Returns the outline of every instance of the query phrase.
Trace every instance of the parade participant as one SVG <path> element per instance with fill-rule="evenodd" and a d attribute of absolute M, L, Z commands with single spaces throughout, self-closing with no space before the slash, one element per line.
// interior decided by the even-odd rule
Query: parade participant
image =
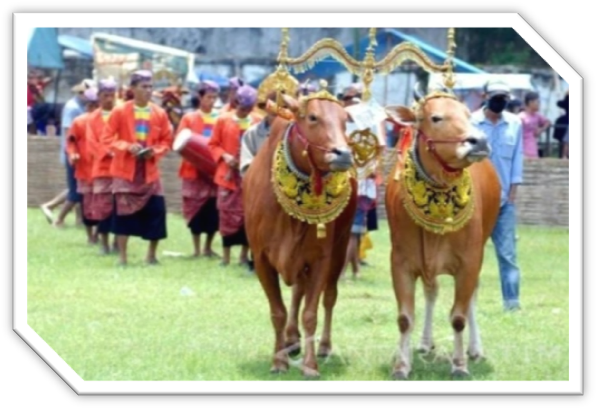
<path fill-rule="evenodd" d="M 95 85 L 91 79 L 86 79 L 74 86 L 71 91 L 76 94 L 69 100 L 65 104 L 62 112 L 61 127 L 61 135 L 60 158 L 62 164 L 65 165 L 67 180 L 67 190 L 62 192 L 50 201 L 43 204 L 40 207 L 46 218 L 54 227 L 63 227 L 65 219 L 69 212 L 80 202 L 81 198 L 77 191 L 76 180 L 74 176 L 74 169 L 70 164 L 66 157 L 66 139 L 69 134 L 69 130 L 75 118 L 81 115 L 85 112 L 85 102 L 83 92 Z M 52 210 L 64 202 L 64 204 L 56 220 L 54 219 Z M 77 224 L 82 223 L 80 207 L 77 213 Z"/>
<path fill-rule="evenodd" d="M 220 112 L 222 113 L 227 112 L 231 112 L 235 110 L 237 106 L 236 100 L 236 96 L 238 89 L 244 85 L 244 81 L 239 77 L 232 77 L 229 82 L 229 90 L 227 98 L 227 103 L 221 108 Z"/>
<path fill-rule="evenodd" d="M 218 213 L 216 205 L 217 187 L 212 178 L 199 172 L 188 160 L 182 159 L 179 171 L 179 176 L 182 180 L 182 194 L 183 214 L 193 237 L 194 257 L 199 257 L 201 245 L 200 234 L 207 234 L 203 255 L 207 257 L 220 256 L 212 250 L 213 239 L 218 229 Z M 184 129 L 190 129 L 194 134 L 198 134 L 206 138 L 211 138 L 218 114 L 213 107 L 220 90 L 218 84 L 212 81 L 207 80 L 201 82 L 198 89 L 198 110 L 184 115 L 177 130 L 177 133 Z"/>
<path fill-rule="evenodd" d="M 216 122 L 213 135 L 208 144 L 213 157 L 217 164 L 214 182 L 218 185 L 217 207 L 219 212 L 219 229 L 223 239 L 224 254 L 222 264 L 227 266 L 230 262 L 230 248 L 235 245 L 242 245 L 240 264 L 247 264 L 248 242 L 245 234 L 242 201 L 241 178 L 239 170 L 239 166 L 241 143 L 241 137 L 248 128 L 259 121 L 259 117 L 252 112 L 256 103 L 257 93 L 255 89 L 246 85 L 239 88 L 236 97 L 236 111 L 220 116 Z"/>
<path fill-rule="evenodd" d="M 112 230 L 112 225 L 114 209 L 112 190 L 112 179 L 110 173 L 110 168 L 112 161 L 112 157 L 108 148 L 102 144 L 100 139 L 105 126 L 115 105 L 117 84 L 113 79 L 104 79 L 99 82 L 98 93 L 99 108 L 90 114 L 87 124 L 87 137 L 88 147 L 93 158 L 93 162 L 91 174 L 92 180 L 92 218 L 98 221 L 97 231 L 100 238 L 102 255 L 110 253 L 109 242 L 109 234 Z M 116 242 L 114 242 L 112 250 L 116 251 Z"/>
<path fill-rule="evenodd" d="M 501 185 L 501 199 L 499 216 L 491 236 L 497 256 L 502 294 L 503 308 L 507 311 L 515 311 L 520 309 L 520 299 L 519 295 L 521 271 L 517 260 L 516 237 L 516 208 L 515 204 L 517 189 L 523 180 L 523 125 L 521 120 L 518 116 L 505 111 L 507 104 L 511 97 L 511 90 L 505 83 L 498 81 L 489 81 L 485 87 L 486 104 L 482 108 L 474 112 L 471 117 L 472 124 L 486 134 L 491 150 L 490 160 L 493 164 L 498 174 Z"/>
<path fill-rule="evenodd" d="M 377 229 L 377 214 L 376 210 L 378 185 L 382 182 L 377 159 L 373 159 L 374 161 L 362 168 L 357 168 L 358 190 L 358 205 L 351 231 L 351 236 L 347 252 L 345 267 L 351 264 L 354 279 L 359 276 L 360 266 L 368 265 L 364 260 L 365 251 L 373 248 L 373 244 L 368 236 L 369 232 Z M 362 84 L 352 84 L 343 91 L 343 101 L 346 108 L 361 103 L 363 89 Z M 376 136 L 379 142 L 379 147 L 382 151 L 386 144 L 385 121 L 370 129 Z M 358 129 L 350 116 L 346 126 L 347 135 L 350 135 Z"/>
<path fill-rule="evenodd" d="M 110 171 L 113 181 L 113 192 L 115 196 L 116 211 L 113 227 L 116 235 L 121 265 L 127 265 L 127 244 L 129 236 L 137 236 L 149 242 L 146 260 L 147 264 L 158 264 L 156 253 L 159 241 L 167 237 L 166 224 L 166 207 L 158 164 L 159 160 L 169 151 L 172 143 L 172 131 L 166 112 L 158 106 L 150 102 L 153 86 L 153 76 L 151 71 L 141 70 L 132 74 L 130 84 L 134 96 L 133 100 L 127 102 L 113 109 L 112 113 L 102 133 L 101 142 L 109 147 L 113 155 Z"/>
<path fill-rule="evenodd" d="M 92 210 L 92 169 L 93 161 L 86 135 L 88 121 L 91 113 L 98 108 L 98 101 L 97 90 L 94 88 L 90 88 L 84 91 L 85 105 L 85 113 L 77 117 L 70 128 L 66 143 L 67 158 L 70 164 L 74 169 L 74 174 L 77 184 L 77 192 L 81 197 L 82 217 L 87 233 L 88 243 L 93 244 L 97 243 L 97 234 L 93 227 L 97 225 L 97 221 L 93 221 Z"/>

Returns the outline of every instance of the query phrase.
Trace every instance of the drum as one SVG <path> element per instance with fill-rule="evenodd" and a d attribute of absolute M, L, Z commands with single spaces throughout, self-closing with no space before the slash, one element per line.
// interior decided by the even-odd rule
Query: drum
<path fill-rule="evenodd" d="M 213 159 L 210 151 L 208 147 L 208 139 L 198 134 L 193 134 L 191 130 L 187 128 L 185 128 L 178 133 L 173 144 L 173 150 L 178 153 L 189 162 L 201 173 L 212 178 L 215 176 L 216 168 L 217 167 L 216 163 Z"/>

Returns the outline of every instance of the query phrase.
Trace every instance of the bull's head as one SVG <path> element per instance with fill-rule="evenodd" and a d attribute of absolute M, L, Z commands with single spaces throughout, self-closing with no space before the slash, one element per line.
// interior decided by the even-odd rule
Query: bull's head
<path fill-rule="evenodd" d="M 282 95 L 286 107 L 293 112 L 296 124 L 293 131 L 303 149 L 303 157 L 308 158 L 310 165 L 321 172 L 336 171 L 346 171 L 353 166 L 353 157 L 346 135 L 346 128 L 347 114 L 342 105 L 330 94 L 325 89 L 302 97 L 298 100 L 286 94 Z"/>
<path fill-rule="evenodd" d="M 434 92 L 424 97 L 416 90 L 415 95 L 416 101 L 414 107 L 395 106 L 387 107 L 386 111 L 392 120 L 399 124 L 416 127 L 417 141 L 423 148 L 418 150 L 421 156 L 432 156 L 446 171 L 456 171 L 461 170 L 489 156 L 490 148 L 486 136 L 470 122 L 470 110 L 452 94 L 445 92 Z M 431 163 L 430 157 L 421 157 L 424 162 Z"/>

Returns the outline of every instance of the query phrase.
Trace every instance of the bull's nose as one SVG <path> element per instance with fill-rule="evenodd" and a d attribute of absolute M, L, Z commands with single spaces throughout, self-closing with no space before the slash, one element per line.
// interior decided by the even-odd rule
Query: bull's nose
<path fill-rule="evenodd" d="M 470 144 L 472 148 L 471 151 L 473 153 L 489 153 L 489 145 L 486 138 L 482 137 L 483 138 L 475 137 L 468 137 L 465 141 Z"/>
<path fill-rule="evenodd" d="M 352 151 L 350 148 L 346 147 L 339 147 L 341 148 L 336 148 L 332 149 L 332 153 L 336 155 L 334 161 L 344 162 L 345 161 L 352 161 Z"/>

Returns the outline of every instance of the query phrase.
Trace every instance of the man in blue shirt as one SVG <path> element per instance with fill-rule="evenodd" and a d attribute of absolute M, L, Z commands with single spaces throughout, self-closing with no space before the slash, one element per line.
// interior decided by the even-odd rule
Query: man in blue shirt
<path fill-rule="evenodd" d="M 70 164 L 66 158 L 65 148 L 69 130 L 75 118 L 79 116 L 85 112 L 85 103 L 83 95 L 84 91 L 94 85 L 92 80 L 86 79 L 74 86 L 72 90 L 76 95 L 66 102 L 62 112 L 61 127 L 60 160 L 66 169 L 67 183 L 68 189 L 57 196 L 49 202 L 41 205 L 41 209 L 49 222 L 58 227 L 62 226 L 67 215 L 81 200 L 81 196 L 77 192 L 77 187 L 76 180 L 74 176 L 74 168 Z M 65 203 L 56 220 L 53 219 L 52 209 L 64 202 Z M 82 219 L 79 208 L 77 212 L 77 223 L 80 224 Z"/>
<path fill-rule="evenodd" d="M 492 240 L 494 244 L 498 260 L 503 300 L 505 310 L 511 311 L 520 309 L 519 291 L 520 281 L 520 270 L 517 263 L 516 236 L 516 213 L 515 200 L 518 185 L 522 183 L 523 176 L 522 124 L 518 116 L 504 110 L 510 99 L 510 90 L 506 84 L 496 81 L 489 81 L 485 88 L 486 102 L 483 107 L 472 114 L 471 120 L 473 125 L 485 133 L 491 148 L 490 158 L 498 174 L 501 184 L 501 202 L 500 211 L 497 223 L 492 233 Z"/>

